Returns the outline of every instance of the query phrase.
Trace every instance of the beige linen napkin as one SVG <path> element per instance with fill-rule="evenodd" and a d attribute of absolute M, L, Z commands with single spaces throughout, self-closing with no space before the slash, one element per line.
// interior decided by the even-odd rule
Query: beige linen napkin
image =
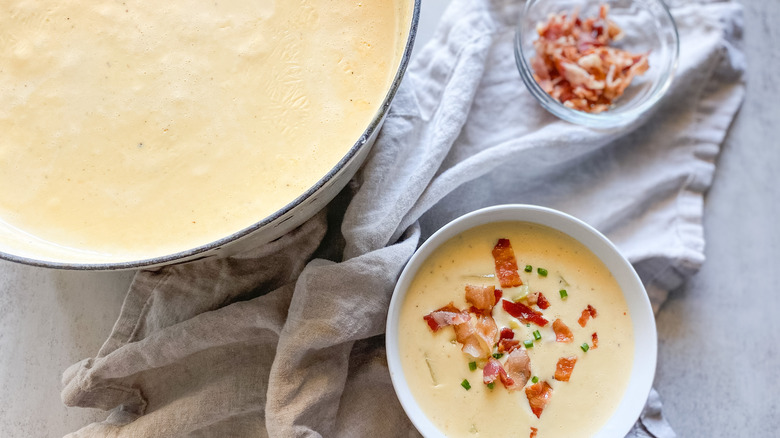
<path fill-rule="evenodd" d="M 422 238 L 455 216 L 485 205 L 517 201 L 551 206 L 579 216 L 610 236 L 637 267 L 656 306 L 703 263 L 702 194 L 710 186 L 718 149 L 743 95 L 741 53 L 735 47 L 741 37 L 741 7 L 729 1 L 674 2 L 673 13 L 679 25 L 682 42 L 679 72 L 669 96 L 651 119 L 620 131 L 595 131 L 565 123 L 545 113 L 525 90 L 515 69 L 511 43 L 521 2 L 502 0 L 453 0 L 434 39 L 415 56 L 370 157 L 349 187 L 321 213 L 284 238 L 234 257 L 201 261 L 137 273 L 110 337 L 95 357 L 76 363 L 64 373 L 62 399 L 68 405 L 111 410 L 106 420 L 73 432 L 72 437 L 282 437 L 305 436 L 384 438 L 418 436 L 394 396 L 383 349 L 385 314 L 395 280 Z M 654 392 L 630 437 L 674 437 L 662 415 L 659 395 Z"/>

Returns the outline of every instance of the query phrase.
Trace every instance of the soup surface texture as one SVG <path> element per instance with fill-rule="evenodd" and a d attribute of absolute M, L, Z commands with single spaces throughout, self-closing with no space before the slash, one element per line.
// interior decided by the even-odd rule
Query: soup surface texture
<path fill-rule="evenodd" d="M 634 346 L 631 318 L 622 292 L 606 266 L 585 246 L 563 233 L 541 225 L 522 222 L 501 222 L 472 228 L 444 243 L 418 269 L 402 304 L 398 335 L 403 373 L 415 399 L 430 420 L 448 437 L 501 436 L 529 437 L 534 427 L 538 438 L 583 437 L 593 435 L 609 418 L 618 405 L 628 382 L 633 362 Z M 481 355 L 466 345 L 458 330 L 469 324 L 460 322 L 465 318 L 482 323 L 491 319 L 500 335 L 490 332 L 490 350 Z M 502 287 L 495 257 L 500 258 L 514 254 L 522 286 Z M 473 298 L 466 299 L 466 287 L 476 290 L 488 290 L 492 311 L 476 310 Z M 485 382 L 496 362 L 514 378 L 512 389 L 498 376 L 489 386 Z M 509 357 L 526 356 L 525 375 L 510 372 Z M 449 303 L 461 312 L 453 319 L 436 313 Z M 546 387 L 538 415 L 531 405 L 541 400 L 535 390 Z M 559 324 L 567 326 L 570 337 L 565 336 Z M 503 244 L 503 255 L 492 254 Z M 520 317 L 515 317 L 518 308 L 524 309 Z"/>
<path fill-rule="evenodd" d="M 116 1 L 5 0 L 0 8 L 0 190 L 0 247 L 14 254 L 57 261 L 104 262 L 144 259 L 185 250 L 225 237 L 255 223 L 290 203 L 332 169 L 358 140 L 382 104 L 399 64 L 409 30 L 411 2 L 402 0 L 168 1 Z"/>

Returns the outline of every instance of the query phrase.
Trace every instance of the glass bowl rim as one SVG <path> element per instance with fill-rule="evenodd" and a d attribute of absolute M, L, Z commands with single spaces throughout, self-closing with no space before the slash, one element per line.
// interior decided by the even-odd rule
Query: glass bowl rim
<path fill-rule="evenodd" d="M 673 42 L 673 46 L 670 51 L 672 58 L 668 68 L 663 71 L 658 81 L 654 83 L 650 94 L 640 103 L 636 107 L 623 111 L 615 112 L 607 111 L 600 113 L 589 113 L 568 108 L 545 92 L 533 77 L 533 74 L 522 45 L 523 41 L 522 32 L 524 28 L 523 20 L 528 14 L 531 7 L 543 0 L 528 0 L 524 6 L 516 28 L 513 42 L 515 61 L 522 80 L 530 93 L 541 105 L 545 109 L 559 118 L 569 122 L 594 128 L 606 129 L 619 127 L 632 123 L 653 108 L 664 96 L 673 82 L 679 62 L 680 40 L 677 26 L 669 8 L 663 0 L 646 0 L 658 5 L 664 18 L 669 22 Z"/>

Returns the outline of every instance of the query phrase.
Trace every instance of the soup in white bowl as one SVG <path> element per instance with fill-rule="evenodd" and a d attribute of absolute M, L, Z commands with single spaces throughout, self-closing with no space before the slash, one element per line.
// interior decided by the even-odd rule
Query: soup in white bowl
<path fill-rule="evenodd" d="M 538 437 L 613 436 L 627 432 L 642 408 L 652 382 L 655 359 L 655 326 L 647 297 L 632 268 L 602 235 L 568 215 L 539 207 L 523 206 L 502 206 L 475 212 L 453 222 L 432 236 L 414 256 L 400 278 L 389 310 L 387 339 L 390 370 L 399 399 L 417 428 L 426 436 L 468 437 L 473 436 L 534 436 Z"/>

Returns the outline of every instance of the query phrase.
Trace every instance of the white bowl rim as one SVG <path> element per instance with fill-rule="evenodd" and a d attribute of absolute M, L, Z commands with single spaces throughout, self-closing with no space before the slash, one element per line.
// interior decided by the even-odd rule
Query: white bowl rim
<path fill-rule="evenodd" d="M 424 414 L 406 384 L 400 358 L 397 336 L 401 304 L 412 281 L 421 264 L 442 244 L 464 231 L 484 224 L 510 221 L 536 223 L 563 232 L 588 247 L 610 270 L 623 291 L 631 316 L 635 339 L 634 358 L 628 385 L 620 403 L 607 422 L 593 437 L 598 438 L 623 437 L 634 425 L 644 408 L 654 380 L 657 357 L 657 336 L 654 313 L 645 289 L 634 268 L 612 242 L 590 225 L 564 212 L 541 206 L 522 204 L 507 204 L 483 208 L 464 215 L 450 222 L 436 232 L 421 245 L 402 271 L 391 298 L 386 325 L 386 349 L 388 366 L 394 389 L 405 412 L 419 432 L 427 438 L 441 437 L 445 436 Z"/>

